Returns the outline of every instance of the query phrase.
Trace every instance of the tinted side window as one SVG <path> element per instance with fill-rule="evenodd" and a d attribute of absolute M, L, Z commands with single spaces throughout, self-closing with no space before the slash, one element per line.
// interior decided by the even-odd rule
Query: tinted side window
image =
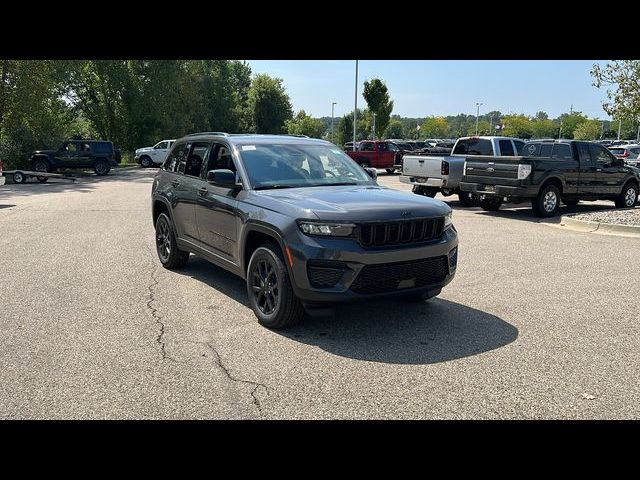
<path fill-rule="evenodd" d="M 172 172 L 178 172 L 178 166 L 182 161 L 186 160 L 187 150 L 187 144 L 176 144 L 170 153 L 165 161 L 163 166 L 164 170 Z"/>
<path fill-rule="evenodd" d="M 592 158 L 597 164 L 604 165 L 611 165 L 615 157 L 607 150 L 603 147 L 599 145 L 591 144 L 589 147 Z"/>
<path fill-rule="evenodd" d="M 518 156 L 523 155 L 523 150 L 525 143 L 521 141 L 515 140 L 514 139 L 514 143 L 517 153 Z"/>
<path fill-rule="evenodd" d="M 225 144 L 214 143 L 211 147 L 206 168 L 205 173 L 211 170 L 222 169 L 228 169 L 237 174 L 237 169 L 233 160 L 230 149 Z"/>
<path fill-rule="evenodd" d="M 196 142 L 190 147 L 190 152 L 184 165 L 184 171 L 182 166 L 183 162 L 179 162 L 179 172 L 189 176 L 200 177 L 202 166 L 209 150 L 210 144 L 206 142 Z"/>
<path fill-rule="evenodd" d="M 94 152 L 99 153 L 107 153 L 111 152 L 112 148 L 112 144 L 108 142 L 97 142 L 93 143 L 93 148 Z"/>
<path fill-rule="evenodd" d="M 499 140 L 499 146 L 500 152 L 502 156 L 514 156 L 514 152 L 512 144 L 510 140 Z"/>
<path fill-rule="evenodd" d="M 388 149 L 387 144 L 383 142 L 382 142 L 378 144 L 379 151 L 387 151 Z"/>
<path fill-rule="evenodd" d="M 360 146 L 359 150 L 362 151 L 374 151 L 374 144 L 370 142 L 364 142 L 360 144 Z"/>
<path fill-rule="evenodd" d="M 490 156 L 494 155 L 492 146 L 491 141 L 486 139 L 466 139 L 458 141 L 458 142 L 452 154 L 455 155 L 461 154 L 464 155 L 486 155 Z"/>
<path fill-rule="evenodd" d="M 157 144 L 155 148 L 156 149 L 164 149 L 168 148 L 168 142 L 162 142 L 158 144 Z"/>
<path fill-rule="evenodd" d="M 565 159 L 571 159 L 573 158 L 570 145 L 566 144 L 554 144 L 552 153 L 552 157 L 555 157 Z"/>
<path fill-rule="evenodd" d="M 542 144 L 540 145 L 539 156 L 542 157 L 551 157 L 553 148 L 553 144 Z"/>
<path fill-rule="evenodd" d="M 578 146 L 578 150 L 579 160 L 582 165 L 591 165 L 592 163 L 591 155 L 590 154 L 588 145 L 584 143 L 579 143 Z"/>

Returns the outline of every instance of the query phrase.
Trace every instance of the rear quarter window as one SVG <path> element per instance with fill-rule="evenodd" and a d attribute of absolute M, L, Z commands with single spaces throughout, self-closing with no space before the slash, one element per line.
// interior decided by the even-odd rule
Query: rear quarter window
<path fill-rule="evenodd" d="M 91 145 L 92 149 L 95 153 L 110 153 L 112 150 L 112 144 L 107 142 L 96 142 Z"/>
<path fill-rule="evenodd" d="M 573 159 L 570 145 L 566 144 L 554 144 L 553 147 L 551 156 L 555 158 L 565 159 L 569 159 L 569 160 Z"/>

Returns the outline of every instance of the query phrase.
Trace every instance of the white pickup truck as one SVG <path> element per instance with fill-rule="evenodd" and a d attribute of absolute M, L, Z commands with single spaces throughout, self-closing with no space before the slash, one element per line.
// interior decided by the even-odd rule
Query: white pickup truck
<path fill-rule="evenodd" d="M 3 162 L 4 161 L 0 160 L 0 186 L 5 184 L 6 179 L 5 178 L 3 175 Z"/>
<path fill-rule="evenodd" d="M 458 185 L 463 176 L 463 169 L 466 157 L 472 155 L 499 156 L 513 156 L 520 155 L 525 141 L 510 137 L 488 136 L 474 136 L 472 137 L 462 137 L 457 140 L 450 155 L 404 155 L 403 160 L 402 174 L 400 178 L 400 182 L 413 185 L 413 193 L 434 197 L 439 192 L 446 196 L 458 194 L 460 202 L 463 206 L 476 206 L 478 199 L 470 192 L 461 192 Z"/>

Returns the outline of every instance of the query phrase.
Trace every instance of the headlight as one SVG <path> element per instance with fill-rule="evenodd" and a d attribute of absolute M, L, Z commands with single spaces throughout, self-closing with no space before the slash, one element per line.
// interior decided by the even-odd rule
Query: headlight
<path fill-rule="evenodd" d="M 352 224 L 333 223 L 325 222 L 315 222 L 301 221 L 297 223 L 302 232 L 308 235 L 333 236 L 345 237 L 351 235 L 356 226 Z"/>
<path fill-rule="evenodd" d="M 452 226 L 452 211 L 450 211 L 445 217 L 444 229 L 442 230 L 446 230 Z"/>
<path fill-rule="evenodd" d="M 531 173 L 533 167 L 529 164 L 519 164 L 518 166 L 518 170 L 517 179 L 519 180 L 523 180 L 527 178 Z"/>

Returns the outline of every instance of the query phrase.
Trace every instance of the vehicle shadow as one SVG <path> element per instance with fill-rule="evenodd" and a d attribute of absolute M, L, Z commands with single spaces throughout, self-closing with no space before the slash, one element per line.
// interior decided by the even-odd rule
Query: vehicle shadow
<path fill-rule="evenodd" d="M 383 301 L 352 304 L 337 307 L 335 315 L 321 318 L 307 317 L 300 324 L 275 333 L 299 342 L 316 346 L 330 353 L 348 358 L 392 364 L 430 364 L 444 362 L 479 354 L 499 348 L 513 342 L 518 336 L 517 328 L 496 316 L 455 302 L 436 298 L 427 302 L 413 303 L 398 301 Z M 192 256 L 186 267 L 177 272 L 205 283 L 223 294 L 244 305 L 249 305 L 244 281 L 199 257 Z"/>
<path fill-rule="evenodd" d="M 0 209 L 15 207 L 17 205 L 13 204 L 0 204 Z"/>
<path fill-rule="evenodd" d="M 536 216 L 533 212 L 530 205 L 526 203 L 520 204 L 504 204 L 499 211 L 485 211 L 479 208 L 476 210 L 479 215 L 516 220 L 538 223 L 549 223 L 560 224 L 562 215 L 593 212 L 598 211 L 616 209 L 612 201 L 605 203 L 592 204 L 588 203 L 581 203 L 575 206 L 571 206 L 561 205 L 557 216 L 549 218 L 541 218 Z"/>

